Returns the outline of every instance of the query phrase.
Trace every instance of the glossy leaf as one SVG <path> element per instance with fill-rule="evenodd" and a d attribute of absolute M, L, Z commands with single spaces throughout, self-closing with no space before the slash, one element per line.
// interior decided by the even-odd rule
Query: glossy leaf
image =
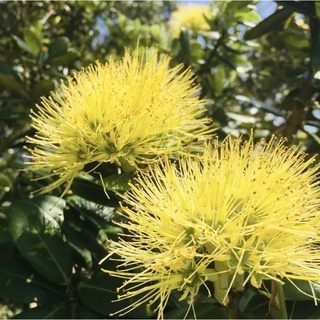
<path fill-rule="evenodd" d="M 66 299 L 66 288 L 55 285 L 41 278 L 27 262 L 19 256 L 15 254 L 0 254 L 0 297 L 5 298 L 18 303 L 30 303 L 36 301 L 40 303 L 59 301 Z"/>
<path fill-rule="evenodd" d="M 43 196 L 30 199 L 14 201 L 6 210 L 8 222 L 8 226 L 14 241 L 22 255 L 37 271 L 37 272 L 50 281 L 57 284 L 64 284 L 68 283 L 72 269 L 72 257 L 70 248 L 62 236 L 59 223 L 65 203 L 61 199 L 50 196 Z"/>
<path fill-rule="evenodd" d="M 311 287 L 308 281 L 299 280 L 295 280 L 294 279 L 293 284 L 288 281 L 287 280 L 285 284 L 283 287 L 284 297 L 285 295 L 286 300 L 305 301 L 309 300 L 313 300 L 313 295 L 312 291 L 314 290 L 315 297 L 316 296 L 319 300 L 320 296 L 320 285 L 314 286 L 313 285 L 313 290 Z M 306 293 L 310 296 L 308 296 L 302 292 Z"/>
<path fill-rule="evenodd" d="M 111 175 L 103 179 L 103 181 L 107 190 L 111 190 L 115 192 L 121 192 L 129 190 L 130 188 L 128 184 L 130 182 L 132 182 L 134 175 L 133 173 L 121 173 L 123 174 Z"/>
<path fill-rule="evenodd" d="M 75 194 L 95 203 L 111 207 L 115 207 L 119 206 L 119 197 L 115 195 L 115 193 L 111 191 L 104 191 L 103 187 L 91 181 L 79 178 L 75 178 L 73 182 L 71 189 Z"/>

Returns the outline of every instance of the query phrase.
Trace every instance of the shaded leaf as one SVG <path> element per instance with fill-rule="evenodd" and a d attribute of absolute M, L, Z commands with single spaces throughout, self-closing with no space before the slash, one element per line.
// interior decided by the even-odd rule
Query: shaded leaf
<path fill-rule="evenodd" d="M 93 274 L 93 276 L 89 280 L 81 282 L 79 285 L 79 294 L 81 301 L 89 307 L 98 312 L 105 315 L 108 319 L 110 313 L 114 313 L 131 304 L 137 299 L 128 299 L 121 301 L 117 301 L 117 295 L 116 288 L 121 286 L 122 280 L 118 278 L 112 277 L 106 273 L 100 271 Z M 131 318 L 146 318 L 146 304 L 144 304 L 125 315 Z"/>
<path fill-rule="evenodd" d="M 71 274 L 73 262 L 70 247 L 62 237 L 59 222 L 65 202 L 57 197 L 47 196 L 43 196 L 28 200 L 19 200 L 14 202 L 6 210 L 8 221 L 8 226 L 14 241 L 22 255 L 37 271 L 40 274 L 47 279 L 57 284 L 66 284 L 69 280 Z"/>
<path fill-rule="evenodd" d="M 63 55 L 66 54 L 70 45 L 70 42 L 68 38 L 66 37 L 60 37 L 56 39 L 49 45 L 48 50 L 48 62 L 51 61 L 55 58 Z"/>
<path fill-rule="evenodd" d="M 311 62 L 312 68 L 316 71 L 318 71 L 320 68 L 320 36 L 319 36 L 313 40 L 311 47 Z"/>
<path fill-rule="evenodd" d="M 46 96 L 52 91 L 55 89 L 55 86 L 52 80 L 44 79 L 37 82 L 32 89 L 32 93 L 35 98 L 37 98 L 41 96 Z"/>
<path fill-rule="evenodd" d="M 246 32 L 244 36 L 245 41 L 246 40 L 250 40 L 258 38 L 265 34 L 278 28 L 290 17 L 293 12 L 293 10 L 285 8 L 278 10 L 268 17 L 259 23 L 254 27 Z"/>
<path fill-rule="evenodd" d="M 182 28 L 180 34 L 180 39 L 181 49 L 183 56 L 189 56 L 190 54 L 190 46 L 191 48 L 190 41 L 190 35 L 188 29 L 184 28 Z"/>
<path fill-rule="evenodd" d="M 35 270 L 23 259 L 20 256 L 11 254 L 0 254 L 0 296 L 18 303 L 30 303 L 36 301 L 40 303 L 59 301 L 66 299 L 67 297 L 65 292 L 66 288 L 58 286 L 46 281 L 36 274 Z"/>
<path fill-rule="evenodd" d="M 75 194 L 87 200 L 91 201 L 95 203 L 100 204 L 111 207 L 115 207 L 119 206 L 119 202 L 120 198 L 113 192 L 108 190 L 106 193 L 103 187 L 91 181 L 79 178 L 75 178 L 72 184 L 71 189 Z"/>
<path fill-rule="evenodd" d="M 198 320 L 199 319 L 228 319 L 226 311 L 226 308 L 220 305 L 212 303 L 195 303 L 194 306 L 195 314 Z M 186 307 L 179 308 L 166 313 L 165 315 L 165 319 L 195 319 L 192 309 L 188 310 L 190 306 L 184 306 Z M 187 313 L 188 311 L 188 315 L 186 315 Z"/>
<path fill-rule="evenodd" d="M 11 66 L 5 63 L 0 63 L 0 84 L 11 89 L 18 91 L 22 91 L 24 90 L 24 86 L 20 79 L 18 75 Z"/>
<path fill-rule="evenodd" d="M 41 305 L 37 307 L 24 311 L 12 318 L 15 319 L 75 319 L 79 318 L 79 312 L 77 304 L 61 303 L 57 304 L 49 304 Z"/>
<path fill-rule="evenodd" d="M 111 313 L 116 311 L 124 307 L 127 302 L 124 304 L 123 302 L 115 303 L 111 302 L 114 300 L 117 300 L 116 288 L 122 284 L 122 280 L 111 276 L 106 273 L 102 272 L 96 272 L 89 280 L 81 282 L 78 290 L 80 298 L 85 304 L 94 310 L 107 316 Z"/>
<path fill-rule="evenodd" d="M 279 4 L 277 5 L 281 5 L 284 7 L 292 10 L 305 15 L 308 16 L 315 16 L 316 13 L 314 3 L 316 1 L 290 1 L 286 0 L 288 1 L 275 1 Z"/>
<path fill-rule="evenodd" d="M 320 285 L 314 285 L 313 290 L 311 287 L 308 281 L 298 280 L 292 280 L 293 284 L 288 281 L 286 281 L 284 286 L 283 287 L 284 297 L 285 295 L 286 300 L 305 301 L 314 299 L 312 291 L 314 290 L 315 297 L 316 296 L 319 300 L 320 296 Z M 305 292 L 306 294 L 302 293 Z M 308 294 L 309 296 L 305 295 Z"/>
<path fill-rule="evenodd" d="M 77 58 L 78 57 L 78 53 L 73 51 L 70 51 L 51 60 L 50 63 L 52 65 L 64 65 L 73 60 Z"/>

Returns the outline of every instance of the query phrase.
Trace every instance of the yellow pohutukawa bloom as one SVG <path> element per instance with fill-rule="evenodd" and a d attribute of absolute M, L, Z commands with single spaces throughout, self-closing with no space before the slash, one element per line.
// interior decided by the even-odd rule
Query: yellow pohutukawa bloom
<path fill-rule="evenodd" d="M 68 190 L 73 180 L 84 168 L 86 164 L 108 162 L 118 164 L 125 171 L 133 170 L 157 161 L 163 156 L 188 150 L 199 151 L 198 138 L 212 131 L 208 126 L 209 120 L 203 117 L 204 111 L 204 100 L 200 100 L 197 94 L 199 87 L 194 84 L 194 76 L 190 70 L 182 71 L 183 65 L 169 68 L 170 57 L 164 56 L 158 59 L 158 53 L 145 54 L 145 58 L 139 58 L 137 52 L 131 55 L 127 50 L 122 60 L 118 61 L 111 59 L 104 65 L 97 63 L 79 72 L 57 91 L 52 93 L 49 98 L 43 98 L 37 112 L 32 113 L 33 126 L 37 132 L 34 137 L 27 137 L 27 141 L 35 145 L 34 149 L 28 148 L 32 155 L 30 163 L 32 169 L 48 172 L 43 178 L 56 177 L 56 181 L 43 188 L 42 192 L 46 192 L 68 181 L 64 194 Z"/>
<path fill-rule="evenodd" d="M 259 289 L 264 279 L 280 282 L 298 279 L 307 280 L 312 287 L 320 278 L 320 257 L 319 253 L 320 231 L 320 211 L 319 166 L 312 166 L 314 158 L 308 159 L 300 147 L 286 147 L 283 140 L 278 141 L 273 137 L 268 143 L 264 140 L 254 144 L 252 135 L 246 143 L 238 139 L 233 139 L 229 136 L 223 142 L 212 147 L 206 146 L 203 156 L 195 158 L 183 157 L 178 166 L 168 161 L 156 166 L 149 172 L 141 173 L 125 197 L 122 214 L 128 221 L 117 223 L 128 231 L 119 241 L 111 243 L 108 258 L 116 254 L 121 263 L 116 271 L 104 270 L 111 275 L 125 279 L 119 299 L 126 299 L 138 295 L 140 300 L 119 312 L 125 313 L 145 302 L 155 305 L 158 312 L 158 318 L 162 318 L 169 295 L 174 289 L 182 292 L 181 299 L 189 298 L 192 306 L 193 297 L 203 284 L 210 295 L 213 288 L 215 297 L 223 306 L 228 304 L 230 291 L 242 291 L 248 281 Z"/>
<path fill-rule="evenodd" d="M 190 4 L 186 5 L 180 5 L 177 10 L 173 12 L 171 17 L 170 22 L 173 37 L 179 37 L 181 28 L 185 27 L 194 32 L 208 31 L 210 28 L 204 16 L 204 15 L 208 18 L 210 18 L 212 14 L 213 9 L 211 6 L 203 5 L 195 5 Z"/>

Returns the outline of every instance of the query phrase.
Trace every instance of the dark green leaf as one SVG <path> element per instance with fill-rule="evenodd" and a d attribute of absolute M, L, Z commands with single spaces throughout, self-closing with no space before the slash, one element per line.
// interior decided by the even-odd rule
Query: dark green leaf
<path fill-rule="evenodd" d="M 316 73 L 320 68 L 320 36 L 317 37 L 317 38 L 313 40 L 313 42 L 311 46 L 311 63 L 312 67 Z"/>
<path fill-rule="evenodd" d="M 286 299 L 287 300 L 304 301 L 311 300 L 315 299 L 313 297 L 312 289 L 308 281 L 298 280 L 292 280 L 293 284 L 288 281 L 284 281 L 286 282 L 284 286 L 283 287 L 284 295 Z M 314 294 L 319 300 L 320 296 L 320 287 L 318 284 L 317 286 L 313 286 Z"/>
<path fill-rule="evenodd" d="M 55 85 L 54 84 L 51 80 L 44 79 L 37 82 L 32 89 L 32 93 L 35 98 L 37 98 L 41 96 L 46 96 L 52 91 L 55 89 Z"/>
<path fill-rule="evenodd" d="M 79 314 L 78 305 L 69 303 L 61 303 L 59 304 L 51 304 L 41 305 L 37 307 L 27 310 L 13 317 L 13 319 L 79 319 Z"/>
<path fill-rule="evenodd" d="M 24 89 L 24 87 L 22 83 L 16 80 L 12 77 L 8 75 L 1 73 L 0 74 L 0 84 L 2 84 L 4 86 L 8 87 L 13 90 L 18 91 L 23 91 Z"/>
<path fill-rule="evenodd" d="M 242 314 L 246 309 L 251 300 L 257 293 L 253 290 L 250 288 L 244 291 L 242 296 L 239 302 L 239 309 Z"/>
<path fill-rule="evenodd" d="M 42 196 L 29 200 L 19 200 L 14 202 L 6 210 L 8 221 L 8 227 L 15 242 L 23 257 L 45 278 L 57 284 L 64 284 L 68 283 L 72 270 L 72 257 L 70 247 L 62 237 L 59 222 L 61 219 L 65 202 L 58 198 L 50 196 Z"/>
<path fill-rule="evenodd" d="M 64 233 L 67 236 L 68 240 L 79 248 L 87 249 L 94 253 L 98 255 L 106 255 L 106 250 L 105 246 L 97 238 L 99 234 L 95 234 L 86 225 L 91 222 L 87 220 L 83 220 L 79 217 L 71 217 L 71 219 L 67 218 L 64 222 L 62 226 Z M 103 240 L 106 242 L 107 236 L 105 235 Z M 103 230 L 100 230 L 100 233 L 104 233 Z"/>
<path fill-rule="evenodd" d="M 56 65 L 54 66 L 60 65 L 64 65 L 74 60 L 78 57 L 78 53 L 74 51 L 70 51 L 51 60 L 50 63 L 52 65 Z"/>
<path fill-rule="evenodd" d="M 79 178 L 75 178 L 73 182 L 71 189 L 75 194 L 80 196 L 87 200 L 91 201 L 95 203 L 111 207 L 115 207 L 119 206 L 119 202 L 120 198 L 112 191 L 104 191 L 103 187 L 91 181 Z"/>
<path fill-rule="evenodd" d="M 68 38 L 66 37 L 60 37 L 56 39 L 49 45 L 48 50 L 48 62 L 53 60 L 55 58 L 63 55 L 66 54 L 70 45 L 70 42 Z"/>
<path fill-rule="evenodd" d="M 108 317 L 110 313 L 114 313 L 131 304 L 134 303 L 134 299 L 128 299 L 121 301 L 117 301 L 117 295 L 116 288 L 122 285 L 122 280 L 116 277 L 112 277 L 106 273 L 102 272 L 97 272 L 93 274 L 91 279 L 82 282 L 79 286 L 79 295 L 82 302 L 92 309 Z M 141 318 L 141 319 L 146 317 L 146 303 L 130 312 L 127 316 L 135 318 Z"/>
<path fill-rule="evenodd" d="M 42 303 L 65 300 L 67 297 L 65 292 L 66 288 L 55 285 L 42 279 L 28 263 L 18 255 L 8 254 L 0 254 L 0 297 L 5 298 L 20 303 L 27 303 L 36 302 Z"/>
<path fill-rule="evenodd" d="M 193 313 L 192 309 L 193 308 L 189 309 L 189 306 L 187 306 L 170 311 L 165 314 L 165 319 L 196 319 L 194 318 L 201 319 L 228 319 L 226 311 L 226 308 L 213 302 L 211 303 L 195 303 L 194 308 L 195 312 L 195 316 Z"/>
<path fill-rule="evenodd" d="M 258 38 L 271 31 L 273 31 L 277 29 L 284 24 L 286 20 L 290 17 L 293 12 L 293 10 L 285 8 L 278 10 L 268 17 L 259 23 L 254 27 L 246 32 L 244 36 L 245 40 L 250 40 Z"/>
<path fill-rule="evenodd" d="M 182 28 L 180 34 L 180 40 L 182 55 L 185 56 L 189 56 L 190 54 L 190 37 L 189 30 L 185 28 Z"/>
<path fill-rule="evenodd" d="M 316 1 L 290 1 L 286 0 L 288 1 L 275 1 L 279 4 L 277 5 L 281 5 L 284 7 L 292 10 L 305 15 L 308 16 L 315 16 L 316 13 L 314 3 Z"/>
<path fill-rule="evenodd" d="M 90 279 L 79 284 L 79 290 L 78 290 L 80 298 L 86 305 L 94 310 L 107 316 L 111 313 L 116 311 L 120 309 L 126 305 L 122 302 L 116 303 L 111 302 L 114 300 L 117 300 L 116 288 L 122 284 L 122 280 L 111 276 L 106 273 L 102 272 L 96 272 Z"/>

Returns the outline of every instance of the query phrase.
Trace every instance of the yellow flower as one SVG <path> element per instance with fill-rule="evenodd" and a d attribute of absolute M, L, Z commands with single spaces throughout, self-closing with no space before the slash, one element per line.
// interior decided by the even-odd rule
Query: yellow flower
<path fill-rule="evenodd" d="M 206 31 L 211 30 L 204 16 L 210 19 L 213 10 L 211 6 L 203 5 L 195 5 L 189 4 L 187 5 L 180 5 L 172 14 L 170 22 L 172 31 L 174 37 L 179 37 L 181 29 L 184 27 L 196 33 L 202 31 Z"/>
<path fill-rule="evenodd" d="M 182 65 L 169 69 L 170 58 L 166 55 L 158 59 L 158 53 L 145 54 L 145 59 L 140 59 L 137 53 L 131 54 L 127 52 L 121 61 L 110 60 L 104 65 L 97 63 L 77 73 L 73 78 L 69 78 L 67 85 L 62 84 L 60 90 L 53 92 L 49 98 L 43 98 L 37 112 L 32 114 L 33 126 L 37 132 L 34 137 L 27 137 L 27 141 L 35 145 L 34 149 L 28 148 L 32 155 L 29 164 L 32 169 L 46 172 L 43 178 L 54 177 L 56 181 L 43 188 L 42 192 L 47 192 L 67 181 L 66 193 L 74 178 L 90 163 L 116 163 L 125 171 L 130 171 L 155 162 L 164 156 L 185 151 L 200 151 L 198 139 L 213 130 L 208 128 L 209 120 L 203 117 L 204 109 L 204 100 L 200 100 L 197 95 L 199 87 L 194 84 L 193 74 L 190 70 L 182 71 Z"/>
<path fill-rule="evenodd" d="M 190 309 L 200 286 L 205 286 L 210 296 L 213 287 L 215 298 L 223 305 L 229 304 L 229 291 L 242 291 L 249 280 L 258 289 L 264 279 L 270 279 L 281 283 L 285 280 L 303 279 L 314 285 L 320 278 L 320 258 L 318 246 L 320 239 L 320 213 L 319 166 L 311 166 L 315 159 L 308 159 L 300 147 L 285 147 L 283 138 L 277 142 L 275 136 L 268 142 L 262 140 L 254 145 L 252 135 L 246 143 L 238 139 L 233 139 L 229 136 L 220 144 L 205 148 L 204 155 L 196 158 L 182 157 L 178 166 L 168 161 L 154 167 L 151 171 L 139 174 L 136 182 L 124 198 L 123 215 L 127 220 L 118 224 L 124 229 L 129 231 L 117 242 L 111 242 L 109 258 L 116 253 L 121 263 L 116 271 L 104 270 L 114 276 L 127 279 L 120 289 L 125 291 L 118 299 L 131 298 L 136 295 L 142 295 L 138 303 L 120 311 L 126 313 L 145 301 L 155 305 L 158 312 L 158 318 L 162 319 L 166 303 L 171 292 L 176 289 L 182 292 L 181 299 L 190 298 Z"/>

